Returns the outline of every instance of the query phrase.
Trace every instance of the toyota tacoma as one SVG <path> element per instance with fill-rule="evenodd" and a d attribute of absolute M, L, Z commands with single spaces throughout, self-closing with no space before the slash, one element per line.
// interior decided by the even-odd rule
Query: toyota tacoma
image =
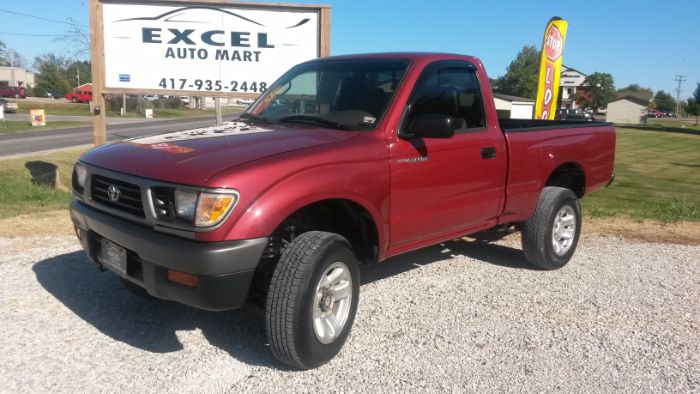
<path fill-rule="evenodd" d="M 396 53 L 328 57 L 297 65 L 283 75 L 236 120 L 217 127 L 175 132 L 113 143 L 90 150 L 81 157 L 74 170 L 71 215 L 80 242 L 92 262 L 117 274 L 130 291 L 217 312 L 239 308 L 247 299 L 265 307 L 267 339 L 274 355 L 285 364 L 305 370 L 327 362 L 339 352 L 350 332 L 359 302 L 360 264 L 375 263 L 414 250 L 491 228 L 509 226 L 521 229 L 523 254 L 530 264 L 543 269 L 559 269 L 571 259 L 579 239 L 582 218 L 579 199 L 612 182 L 616 132 L 610 123 L 596 122 L 498 119 L 489 79 L 481 61 L 475 57 L 447 54 Z"/>

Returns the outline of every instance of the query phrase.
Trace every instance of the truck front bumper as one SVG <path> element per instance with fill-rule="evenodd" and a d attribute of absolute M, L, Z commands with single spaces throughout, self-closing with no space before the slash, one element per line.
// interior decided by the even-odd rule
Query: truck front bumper
<path fill-rule="evenodd" d="M 103 238 L 126 249 L 126 272 L 119 272 L 112 270 L 123 278 L 143 288 L 151 295 L 161 299 L 175 301 L 198 308 L 217 311 L 235 309 L 239 307 L 245 302 L 255 269 L 268 242 L 267 237 L 245 240 L 221 242 L 198 242 L 160 233 L 146 227 L 104 213 L 73 199 L 70 209 L 71 217 L 79 239 L 88 257 L 100 267 L 107 268 L 99 260 Z M 188 287 L 169 280 L 168 275 L 169 270 L 180 272 L 196 276 L 198 280 L 197 287 Z"/>

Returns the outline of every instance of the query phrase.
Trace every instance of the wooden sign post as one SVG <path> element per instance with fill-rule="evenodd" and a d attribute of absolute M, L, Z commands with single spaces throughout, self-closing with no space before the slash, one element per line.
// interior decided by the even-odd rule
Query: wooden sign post
<path fill-rule="evenodd" d="M 256 98 L 286 70 L 297 63 L 330 54 L 330 6 L 298 4 L 242 2 L 226 0 L 89 0 L 91 49 L 91 64 L 93 83 L 93 139 L 96 146 L 106 143 L 106 115 L 105 94 L 144 94 L 225 98 L 237 97 Z"/>

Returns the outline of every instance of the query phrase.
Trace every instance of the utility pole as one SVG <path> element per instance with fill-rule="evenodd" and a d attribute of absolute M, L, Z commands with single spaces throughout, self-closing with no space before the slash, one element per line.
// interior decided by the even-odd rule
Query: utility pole
<path fill-rule="evenodd" d="M 223 125 L 222 116 L 221 98 L 217 97 L 213 100 L 215 100 L 216 123 L 217 126 Z"/>
<path fill-rule="evenodd" d="M 79 88 L 80 84 L 80 78 L 79 67 L 80 66 L 76 67 L 77 77 L 77 85 Z"/>
<path fill-rule="evenodd" d="M 10 48 L 10 54 L 11 72 L 10 85 L 8 86 L 12 87 L 16 86 L 16 81 L 14 65 L 14 50 Z"/>
<path fill-rule="evenodd" d="M 687 80 L 686 79 L 684 75 L 676 75 L 675 77 L 675 81 L 678 82 L 678 86 L 676 90 L 677 95 L 676 99 L 677 103 L 675 112 L 676 118 L 680 118 L 679 110 L 680 112 L 680 95 L 682 91 L 681 88 L 682 83 Z"/>

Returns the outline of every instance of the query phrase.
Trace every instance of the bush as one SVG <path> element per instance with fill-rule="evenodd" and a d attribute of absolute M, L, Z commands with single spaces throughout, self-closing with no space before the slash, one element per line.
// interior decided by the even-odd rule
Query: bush
<path fill-rule="evenodd" d="M 37 85 L 32 88 L 28 88 L 27 91 L 27 96 L 36 97 L 45 97 L 46 95 L 46 91 L 47 90 L 42 87 Z"/>

